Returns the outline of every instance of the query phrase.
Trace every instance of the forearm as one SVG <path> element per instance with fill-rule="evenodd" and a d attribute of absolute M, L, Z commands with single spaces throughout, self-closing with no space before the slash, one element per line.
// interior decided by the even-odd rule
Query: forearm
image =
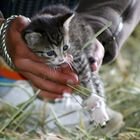
<path fill-rule="evenodd" d="M 77 10 L 77 12 L 81 13 L 81 14 L 91 25 L 94 31 L 96 32 L 102 28 L 106 24 L 110 21 L 112 21 L 112 26 L 99 36 L 98 38 L 103 45 L 105 49 L 105 52 L 104 63 L 108 62 L 112 60 L 116 57 L 118 52 L 120 48 L 124 42 L 128 37 L 133 30 L 134 28 L 137 24 L 139 20 L 140 5 L 140 1 L 138 0 L 112 0 L 81 0 L 79 6 Z"/>

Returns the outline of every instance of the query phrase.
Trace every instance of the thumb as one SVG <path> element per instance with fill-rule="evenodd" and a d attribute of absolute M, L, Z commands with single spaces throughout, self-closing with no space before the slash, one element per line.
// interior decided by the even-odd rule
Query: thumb
<path fill-rule="evenodd" d="M 71 65 L 70 67 L 68 64 L 63 64 L 62 66 L 61 64 L 61 69 L 63 73 L 69 73 L 74 71 L 74 70 Z"/>
<path fill-rule="evenodd" d="M 13 29 L 14 29 L 19 32 L 20 32 L 30 23 L 30 19 L 26 17 L 20 15 L 20 16 L 17 17 L 13 22 Z"/>

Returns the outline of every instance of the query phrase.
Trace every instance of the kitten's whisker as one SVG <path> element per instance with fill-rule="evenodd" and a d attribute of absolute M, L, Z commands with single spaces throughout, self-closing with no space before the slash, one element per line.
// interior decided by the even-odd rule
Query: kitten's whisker
<path fill-rule="evenodd" d="M 64 59 L 66 60 L 64 60 L 66 64 L 68 64 L 71 69 L 72 71 L 73 69 L 72 64 L 70 63 L 72 63 L 70 59 L 66 58 Z"/>
<path fill-rule="evenodd" d="M 70 67 L 72 71 L 73 69 L 72 64 L 71 63 L 73 62 L 66 62 Z"/>

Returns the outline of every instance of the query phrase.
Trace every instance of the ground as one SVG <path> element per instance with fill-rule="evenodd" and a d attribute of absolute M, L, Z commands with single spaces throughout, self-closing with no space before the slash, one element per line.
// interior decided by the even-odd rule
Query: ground
<path fill-rule="evenodd" d="M 107 100 L 109 105 L 114 109 L 122 113 L 124 117 L 125 124 L 123 128 L 115 135 L 110 137 L 104 136 L 96 137 L 92 133 L 92 131 L 86 131 L 83 126 L 82 121 L 80 126 L 75 129 L 76 130 L 71 131 L 62 126 L 58 124 L 60 131 L 60 135 L 57 137 L 51 134 L 47 134 L 48 130 L 43 130 L 43 121 L 41 122 L 42 128 L 40 131 L 36 131 L 38 126 L 27 132 L 24 128 L 24 122 L 30 114 L 30 112 L 24 114 L 24 111 L 18 109 L 18 110 L 11 106 L 5 105 L 0 108 L 0 130 L 1 128 L 0 136 L 0 140 L 35 140 L 40 139 L 53 140 L 57 140 L 57 138 L 64 140 L 68 139 L 77 140 L 115 140 L 140 140 L 140 73 L 139 75 L 140 69 L 140 61 L 139 63 L 140 57 L 140 26 L 137 26 L 136 30 L 134 31 L 125 44 L 115 62 L 111 64 L 103 66 L 100 72 L 105 84 L 105 88 L 107 95 Z M 32 103 L 32 98 L 29 103 L 26 104 L 26 106 L 21 106 L 23 110 Z M 49 138 L 50 136 L 54 139 Z"/>

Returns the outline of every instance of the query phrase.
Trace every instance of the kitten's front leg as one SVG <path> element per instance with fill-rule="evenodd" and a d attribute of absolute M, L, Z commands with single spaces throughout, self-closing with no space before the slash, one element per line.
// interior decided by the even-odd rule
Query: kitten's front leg
<path fill-rule="evenodd" d="M 93 77 L 93 75 L 92 71 L 90 70 L 90 66 L 88 65 L 88 61 L 86 56 L 83 54 L 81 55 L 76 55 L 79 57 L 75 57 L 74 61 L 75 63 L 75 65 L 73 65 L 78 74 L 81 85 L 87 88 L 91 91 L 91 95 L 90 93 L 89 97 L 82 96 L 83 100 L 83 105 L 86 109 L 90 110 L 91 119 L 97 124 L 100 124 L 102 126 L 106 124 L 106 121 L 110 120 L 107 114 L 106 109 L 105 102 L 103 97 L 100 97 L 100 93 L 98 96 L 98 91 L 100 88 L 98 89 L 98 85 L 95 84 L 99 84 L 100 86 L 100 81 L 96 75 L 94 75 L 96 77 Z"/>
<path fill-rule="evenodd" d="M 109 121 L 109 119 L 108 115 L 106 111 L 106 107 L 105 103 L 104 98 L 101 97 L 93 93 L 83 102 L 84 107 L 90 111 L 90 115 L 93 122 L 94 120 L 95 124 L 100 124 L 101 126 L 105 126 L 107 121 Z"/>

